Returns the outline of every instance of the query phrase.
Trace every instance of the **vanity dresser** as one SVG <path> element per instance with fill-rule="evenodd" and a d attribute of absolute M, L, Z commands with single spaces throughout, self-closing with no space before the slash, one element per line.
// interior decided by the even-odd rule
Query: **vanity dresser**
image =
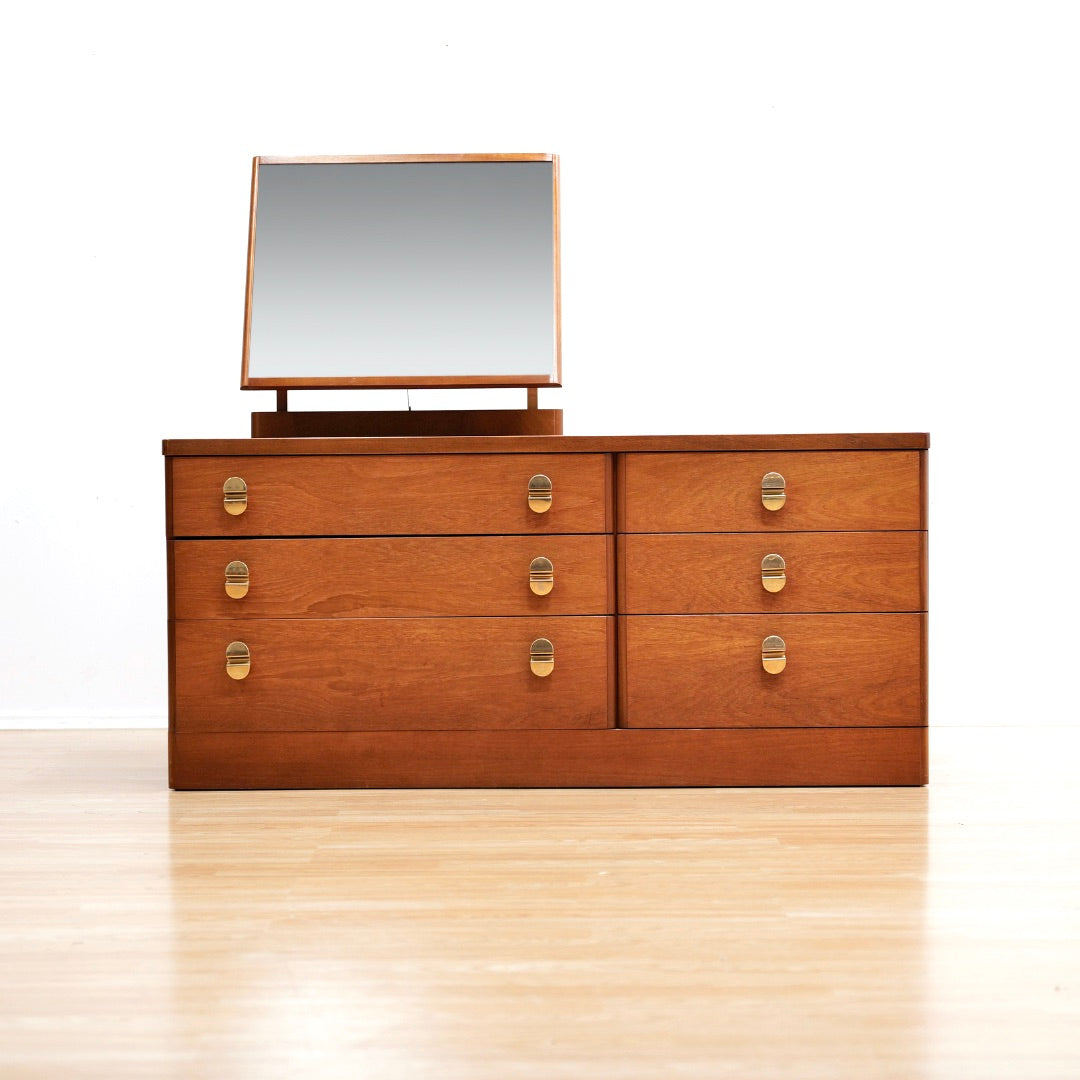
<path fill-rule="evenodd" d="M 170 738 L 174 788 L 483 786 L 920 784 L 926 781 L 926 437 L 919 434 L 756 437 L 521 437 L 174 440 L 166 441 L 170 620 Z"/>
<path fill-rule="evenodd" d="M 561 415 L 536 408 L 536 386 L 559 385 L 557 347 L 551 370 L 450 377 L 459 385 L 526 385 L 530 407 L 519 414 L 309 414 L 288 412 L 287 390 L 300 386 L 433 385 L 446 376 L 291 376 L 256 366 L 255 211 L 262 158 L 255 169 L 243 386 L 278 390 L 278 412 L 254 414 L 251 439 L 165 440 L 169 624 L 169 782 L 176 789 L 346 787 L 917 785 L 927 782 L 927 437 L 922 434 L 589 437 L 561 435 Z M 407 159 L 416 163 L 549 162 L 541 180 L 554 187 L 554 160 L 540 155 Z M 557 242 L 545 263 L 557 315 Z M 306 159 L 299 164 L 401 163 L 396 159 Z M 539 226 L 557 238 L 557 198 Z M 430 434 L 464 425 L 477 434 Z"/>

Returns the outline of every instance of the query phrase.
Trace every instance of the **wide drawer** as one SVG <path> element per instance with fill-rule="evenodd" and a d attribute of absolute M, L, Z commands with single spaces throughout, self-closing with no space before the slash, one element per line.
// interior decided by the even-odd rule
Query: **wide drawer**
<path fill-rule="evenodd" d="M 620 532 L 695 532 L 836 530 L 915 530 L 923 528 L 919 451 L 828 451 L 824 452 L 631 453 L 622 456 L 619 504 Z M 785 502 L 779 510 L 767 510 L 762 501 L 762 481 L 767 473 L 778 473 L 784 480 Z"/>
<path fill-rule="evenodd" d="M 170 495 L 169 537 L 215 536 L 512 534 L 599 533 L 611 531 L 611 457 L 601 454 L 435 454 L 423 455 L 296 456 L 168 458 Z M 235 516 L 224 509 L 222 485 L 233 476 L 247 483 L 246 508 Z M 529 480 L 535 475 L 546 475 L 552 482 L 550 509 L 538 513 L 529 506 Z"/>
<path fill-rule="evenodd" d="M 626 534 L 618 538 L 621 613 L 693 614 L 702 613 L 925 611 L 925 562 L 926 532 L 816 532 L 812 533 Z M 777 554 L 784 562 L 780 571 L 763 561 Z"/>
<path fill-rule="evenodd" d="M 183 540 L 170 542 L 174 587 L 173 616 L 181 619 L 508 616 L 613 613 L 613 536 L 601 534 L 584 535 L 475 537 L 398 537 L 358 538 Z M 238 561 L 247 571 L 246 581 L 234 571 L 233 597 L 226 593 L 226 568 Z M 532 569 L 536 559 L 547 559 L 551 566 L 551 582 L 542 581 L 542 568 Z"/>
<path fill-rule="evenodd" d="M 600 728 L 614 724 L 613 661 L 613 617 L 535 618 L 175 621 L 171 624 L 174 682 L 174 726 L 175 732 L 526 728 Z M 535 639 L 548 639 L 554 649 L 554 670 L 545 677 L 532 673 L 530 651 Z M 246 644 L 251 667 L 244 679 L 234 679 L 226 671 L 226 649 L 234 640 Z"/>
<path fill-rule="evenodd" d="M 625 616 L 619 621 L 624 678 L 621 723 L 629 727 L 721 727 L 912 726 L 925 724 L 925 615 L 912 613 L 885 614 L 799 614 L 695 616 Z M 774 634 L 783 640 L 787 666 L 777 675 L 765 671 L 762 661 L 763 641 Z"/>

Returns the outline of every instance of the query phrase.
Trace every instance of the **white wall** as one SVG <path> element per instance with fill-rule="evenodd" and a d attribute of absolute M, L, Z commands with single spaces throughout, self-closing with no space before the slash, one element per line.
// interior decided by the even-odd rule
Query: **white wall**
<path fill-rule="evenodd" d="M 162 437 L 244 436 L 251 409 L 272 407 L 271 396 L 238 388 L 250 158 L 256 154 L 552 150 L 562 155 L 564 390 L 542 393 L 541 403 L 564 407 L 568 434 L 929 430 L 932 434 L 932 722 L 1071 722 L 1075 587 L 1072 498 L 1080 273 L 1080 165 L 1077 7 L 1066 3 L 670 3 L 649 9 L 611 4 L 354 3 L 25 6 L 8 25 L 0 74 L 6 110 L 0 471 L 0 726 L 164 723 L 166 696 Z M 402 393 L 378 392 L 379 406 L 403 404 Z M 440 395 L 414 393 L 413 405 L 436 405 Z"/>

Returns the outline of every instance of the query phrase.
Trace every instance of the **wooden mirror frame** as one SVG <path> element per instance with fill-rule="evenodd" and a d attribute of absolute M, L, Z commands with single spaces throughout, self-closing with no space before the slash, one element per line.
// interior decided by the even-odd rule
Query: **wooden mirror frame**
<path fill-rule="evenodd" d="M 261 390 L 379 388 L 448 388 L 561 387 L 561 329 L 558 156 L 553 154 L 433 154 L 426 155 L 315 156 L 311 157 L 257 157 L 253 158 L 244 325 L 241 388 Z M 248 370 L 251 323 L 259 169 L 261 165 L 299 164 L 404 163 L 430 163 L 552 162 L 555 351 L 553 375 L 405 376 L 251 377 Z"/>

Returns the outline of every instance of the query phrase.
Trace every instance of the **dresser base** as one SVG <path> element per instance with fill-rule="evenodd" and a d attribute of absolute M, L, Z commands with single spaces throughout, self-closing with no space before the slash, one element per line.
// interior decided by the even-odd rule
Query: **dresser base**
<path fill-rule="evenodd" d="M 926 727 L 895 728 L 566 730 L 541 731 L 287 732 L 180 734 L 171 736 L 171 787 L 180 790 L 319 788 L 661 787 L 670 786 L 913 786 L 927 783 Z"/>

